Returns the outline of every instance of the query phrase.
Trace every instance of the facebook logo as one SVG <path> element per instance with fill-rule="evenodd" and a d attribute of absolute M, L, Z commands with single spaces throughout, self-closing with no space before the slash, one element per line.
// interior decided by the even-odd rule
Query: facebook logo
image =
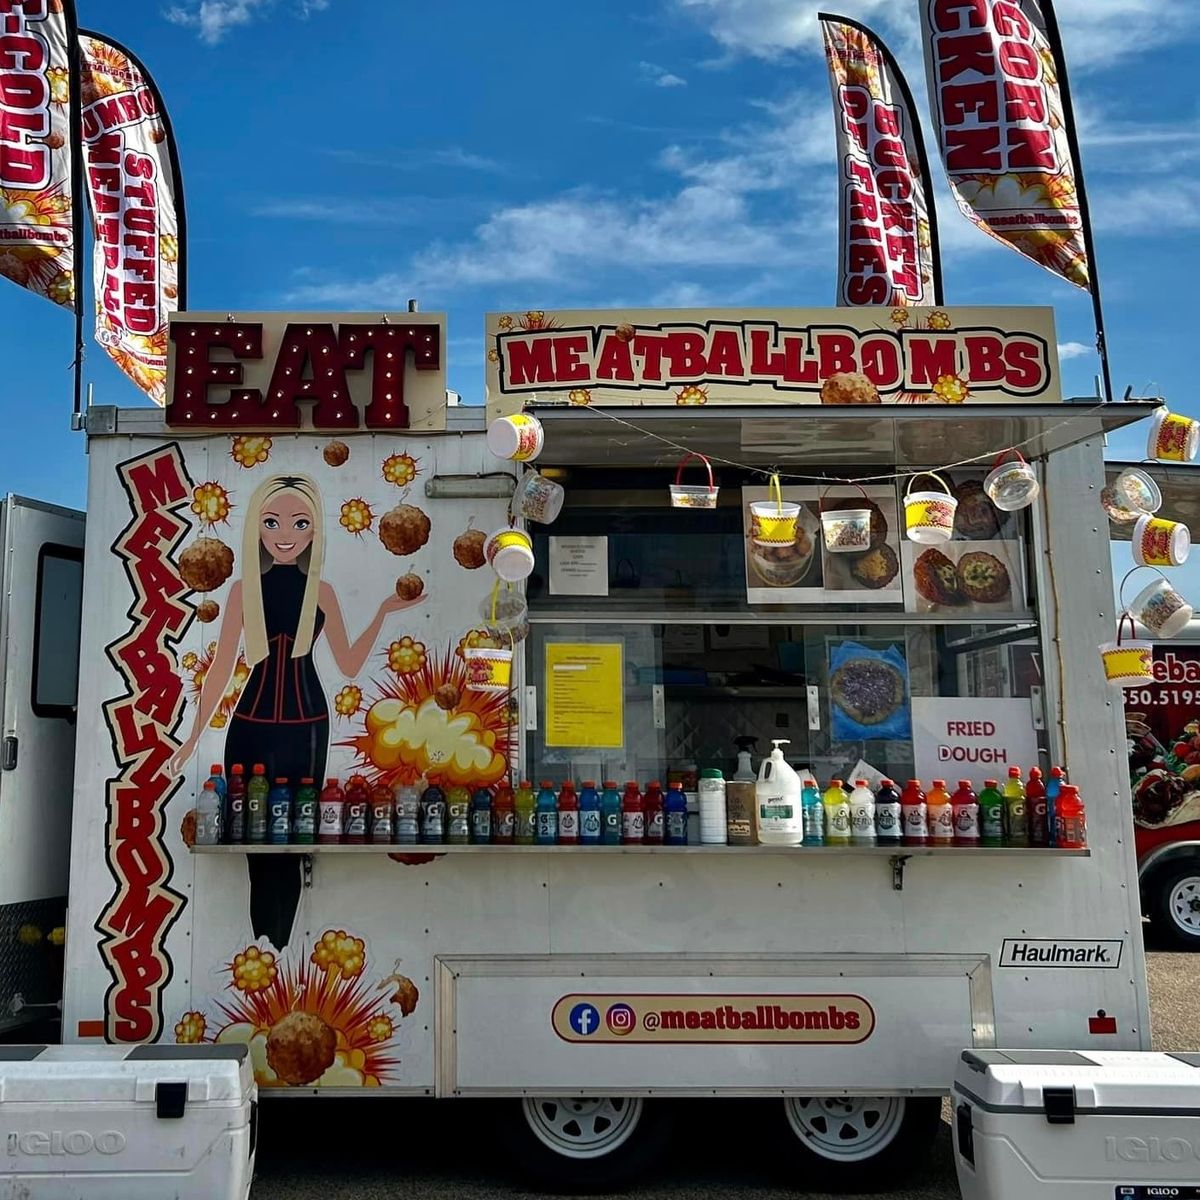
<path fill-rule="evenodd" d="M 576 1005 L 571 1009 L 569 1016 L 569 1023 L 572 1029 L 580 1036 L 589 1036 L 597 1030 L 600 1024 L 600 1015 L 598 1011 L 592 1004 L 584 1002 Z"/>

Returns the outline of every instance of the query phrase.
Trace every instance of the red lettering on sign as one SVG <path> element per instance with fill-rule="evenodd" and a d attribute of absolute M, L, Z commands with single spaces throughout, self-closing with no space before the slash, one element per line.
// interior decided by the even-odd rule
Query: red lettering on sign
<path fill-rule="evenodd" d="M 37 26 L 47 19 L 45 0 L 0 0 L 0 186 L 32 190 L 44 188 L 51 180 L 51 151 L 44 141 L 51 129 L 49 84 L 45 73 L 50 61 L 49 44 Z"/>

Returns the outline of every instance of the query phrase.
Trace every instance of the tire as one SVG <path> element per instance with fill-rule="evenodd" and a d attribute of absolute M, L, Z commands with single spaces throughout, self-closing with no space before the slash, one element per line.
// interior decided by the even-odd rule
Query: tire
<path fill-rule="evenodd" d="M 1189 860 L 1173 864 L 1169 864 L 1156 874 L 1151 889 L 1150 904 L 1152 921 L 1158 934 L 1177 948 L 1191 950 L 1200 950 L 1200 861 Z"/>
<path fill-rule="evenodd" d="M 800 1191 L 865 1192 L 895 1189 L 902 1180 L 927 1163 L 942 1124 L 940 1098 L 885 1096 L 877 1097 L 786 1097 L 783 1104 L 785 1136 L 783 1166 L 787 1182 Z"/>
<path fill-rule="evenodd" d="M 576 1194 L 610 1191 L 642 1180 L 666 1147 L 669 1130 L 663 1104 L 632 1097 L 531 1097 L 504 1104 L 504 1116 L 498 1123 L 502 1149 L 518 1173 L 535 1186 L 553 1192 Z"/>

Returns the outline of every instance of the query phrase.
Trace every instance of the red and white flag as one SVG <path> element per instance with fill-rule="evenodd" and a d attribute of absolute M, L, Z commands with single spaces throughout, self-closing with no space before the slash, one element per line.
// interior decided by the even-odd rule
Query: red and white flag
<path fill-rule="evenodd" d="M 1092 287 L 1086 208 L 1059 33 L 1051 0 L 920 0 L 931 103 L 949 181 L 961 211 L 979 228 L 1084 290 Z"/>
<path fill-rule="evenodd" d="M 96 339 L 130 379 L 159 405 L 165 405 L 169 314 L 186 306 L 186 245 L 183 193 L 173 132 L 159 92 L 142 64 L 127 50 L 108 38 L 85 31 L 80 37 L 81 61 L 82 132 L 88 193 L 94 224 L 94 285 L 96 305 Z"/>
<path fill-rule="evenodd" d="M 840 231 L 838 305 L 929 306 L 943 302 L 936 219 L 924 146 L 909 87 L 886 46 L 868 28 L 842 17 L 820 14 L 835 113 L 839 170 Z"/>
<path fill-rule="evenodd" d="M 72 196 L 73 160 L 76 139 L 72 131 L 72 84 L 77 75 L 75 53 L 77 30 L 73 0 L 0 0 L 0 275 L 64 307 L 76 306 L 76 261 L 79 231 Z"/>

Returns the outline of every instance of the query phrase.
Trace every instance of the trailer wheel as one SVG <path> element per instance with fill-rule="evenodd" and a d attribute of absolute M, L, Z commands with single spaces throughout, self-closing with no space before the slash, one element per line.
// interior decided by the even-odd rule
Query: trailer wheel
<path fill-rule="evenodd" d="M 1151 914 L 1157 931 L 1178 947 L 1193 950 L 1200 949 L 1200 861 L 1189 861 L 1166 867 L 1155 877 Z"/>
<path fill-rule="evenodd" d="M 508 1117 L 501 1132 L 503 1147 L 519 1171 L 531 1177 L 534 1183 L 551 1191 L 580 1192 L 608 1191 L 639 1179 L 665 1147 L 667 1132 L 662 1106 L 634 1097 L 529 1097 L 507 1107 Z"/>
<path fill-rule="evenodd" d="M 850 1192 L 890 1189 L 926 1159 L 941 1126 L 941 1099 L 894 1096 L 868 1097 L 786 1097 L 784 1103 L 785 1123 L 799 1145 L 799 1155 L 795 1142 L 789 1143 L 787 1173 L 804 1181 L 805 1189 Z"/>

